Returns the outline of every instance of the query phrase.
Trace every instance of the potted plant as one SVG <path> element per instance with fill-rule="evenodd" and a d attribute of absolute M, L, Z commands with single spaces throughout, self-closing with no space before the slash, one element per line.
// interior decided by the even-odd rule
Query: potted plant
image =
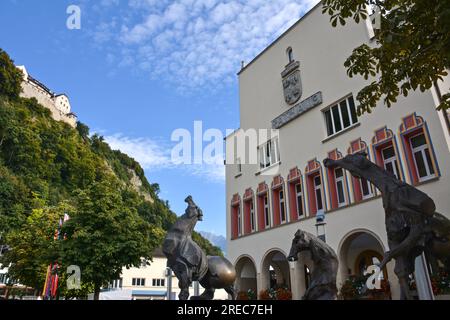
<path fill-rule="evenodd" d="M 250 289 L 246 291 L 240 291 L 237 296 L 237 300 L 257 300 L 256 293 L 251 289 Z"/>
<path fill-rule="evenodd" d="M 278 288 L 276 291 L 276 299 L 279 300 L 292 300 L 292 292 L 287 288 Z"/>
<path fill-rule="evenodd" d="M 292 300 L 292 292 L 286 287 L 279 287 L 277 288 L 271 288 L 260 292 L 260 300 Z"/>
<path fill-rule="evenodd" d="M 450 300 L 450 278 L 449 273 L 443 270 L 442 270 L 431 276 L 431 285 L 432 283 L 433 292 L 437 300 Z"/>
<path fill-rule="evenodd" d="M 339 299 L 346 300 L 358 300 L 362 298 L 363 297 L 363 293 L 366 281 L 365 277 L 350 276 L 344 283 L 341 288 L 339 294 Z"/>
<path fill-rule="evenodd" d="M 272 289 L 267 289 L 260 292 L 260 300 L 276 300 L 276 294 L 275 290 L 271 288 Z"/>

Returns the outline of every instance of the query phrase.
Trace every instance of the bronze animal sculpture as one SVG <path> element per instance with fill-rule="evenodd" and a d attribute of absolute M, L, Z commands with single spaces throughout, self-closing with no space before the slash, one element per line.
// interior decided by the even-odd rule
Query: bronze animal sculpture
<path fill-rule="evenodd" d="M 408 277 L 415 271 L 415 259 L 424 252 L 435 259 L 448 262 L 450 258 L 450 221 L 442 215 L 436 212 L 435 202 L 426 194 L 412 186 L 401 181 L 393 174 L 385 170 L 369 160 L 364 152 L 347 156 L 339 160 L 325 159 L 324 164 L 327 168 L 339 167 L 344 168 L 357 178 L 363 178 L 369 181 L 381 192 L 385 216 L 386 230 L 390 251 L 386 252 L 383 260 L 380 265 L 381 271 L 390 260 L 395 259 L 395 273 L 398 277 L 401 289 L 401 299 L 413 299 L 409 290 Z"/>
<path fill-rule="evenodd" d="M 338 259 L 333 249 L 320 239 L 304 231 L 298 230 L 292 242 L 292 246 L 288 258 L 289 261 L 298 261 L 298 254 L 303 251 L 310 251 L 314 265 L 311 277 L 311 283 L 302 300 L 335 300 L 337 296 L 337 291 L 336 282 L 338 267 Z"/>
<path fill-rule="evenodd" d="M 198 281 L 206 290 L 198 297 L 192 297 L 191 300 L 212 300 L 216 289 L 225 289 L 228 294 L 235 300 L 234 284 L 236 277 L 236 272 L 234 266 L 226 259 L 222 257 L 211 256 L 207 256 L 201 248 L 193 241 L 191 236 L 195 226 L 198 221 L 202 221 L 203 217 L 202 211 L 194 202 L 190 195 L 185 201 L 189 204 L 184 214 L 178 219 L 169 231 L 163 243 L 163 252 L 167 258 L 167 267 L 171 268 L 179 281 L 179 287 L 181 291 L 179 295 L 179 300 L 187 300 L 189 297 L 189 288 L 193 281 Z"/>

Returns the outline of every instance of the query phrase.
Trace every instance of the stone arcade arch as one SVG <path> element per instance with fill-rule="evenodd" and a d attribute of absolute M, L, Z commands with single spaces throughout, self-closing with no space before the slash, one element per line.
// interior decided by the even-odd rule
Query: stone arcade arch
<path fill-rule="evenodd" d="M 257 288 L 261 291 L 271 288 L 282 287 L 287 287 L 290 291 L 291 287 L 290 269 L 286 254 L 282 250 L 278 249 L 272 249 L 267 252 L 262 260 L 261 269 L 261 288 Z"/>
<path fill-rule="evenodd" d="M 250 256 L 245 255 L 238 258 L 235 264 L 236 272 L 236 277 L 235 288 L 237 293 L 242 292 L 248 292 L 248 290 L 251 290 L 257 294 L 258 294 L 257 279 L 257 274 L 256 265 L 253 260 Z"/>
<path fill-rule="evenodd" d="M 340 265 L 339 268 L 341 283 L 338 283 L 338 290 L 341 286 L 350 276 L 362 276 L 369 266 L 380 263 L 386 250 L 380 238 L 374 233 L 368 230 L 363 229 L 359 229 L 351 232 L 344 237 L 339 246 L 338 253 Z M 383 279 L 389 280 L 388 273 L 385 267 L 383 271 Z"/>

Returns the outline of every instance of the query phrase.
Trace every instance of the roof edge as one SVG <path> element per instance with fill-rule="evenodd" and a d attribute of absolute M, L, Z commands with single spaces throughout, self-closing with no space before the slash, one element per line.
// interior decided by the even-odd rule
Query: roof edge
<path fill-rule="evenodd" d="M 322 1 L 318 3 L 308 11 L 296 22 L 278 37 L 262 51 L 256 56 L 246 65 L 237 73 L 238 76 L 254 63 L 256 60 L 272 47 L 277 43 L 288 33 L 293 29 L 313 11 L 320 5 L 322 4 Z"/>

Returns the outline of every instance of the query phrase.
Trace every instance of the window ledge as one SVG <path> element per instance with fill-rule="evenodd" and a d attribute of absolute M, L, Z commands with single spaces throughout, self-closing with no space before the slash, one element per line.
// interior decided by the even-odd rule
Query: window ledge
<path fill-rule="evenodd" d="M 265 172 L 269 171 L 275 168 L 280 166 L 281 165 L 281 161 L 280 161 L 276 163 L 255 173 L 255 176 L 258 176 L 264 173 Z"/>
<path fill-rule="evenodd" d="M 440 180 L 440 176 L 435 176 L 437 177 L 433 177 L 423 181 L 419 182 L 413 185 L 416 187 L 430 183 Z"/>
<path fill-rule="evenodd" d="M 341 207 L 333 209 L 329 209 L 324 213 L 329 214 L 349 208 L 365 203 L 381 198 L 381 195 L 379 194 L 375 195 L 373 195 L 373 196 L 363 200 L 356 202 L 351 202 L 351 203 Z"/>
<path fill-rule="evenodd" d="M 315 217 L 317 216 L 306 216 L 308 217 L 304 217 L 298 220 L 286 222 L 287 223 L 283 223 L 277 226 L 272 226 L 268 227 L 263 230 L 255 231 L 248 234 L 245 234 L 233 239 L 231 239 L 231 241 L 238 240 L 249 237 L 258 235 L 262 233 L 267 232 L 278 229 L 279 228 L 297 223 L 317 218 Z"/>
<path fill-rule="evenodd" d="M 360 126 L 362 124 L 359 122 L 357 123 L 352 125 L 337 133 L 333 134 L 334 135 L 329 136 L 323 140 L 322 139 L 322 143 L 325 143 L 347 132 L 355 128 Z"/>

